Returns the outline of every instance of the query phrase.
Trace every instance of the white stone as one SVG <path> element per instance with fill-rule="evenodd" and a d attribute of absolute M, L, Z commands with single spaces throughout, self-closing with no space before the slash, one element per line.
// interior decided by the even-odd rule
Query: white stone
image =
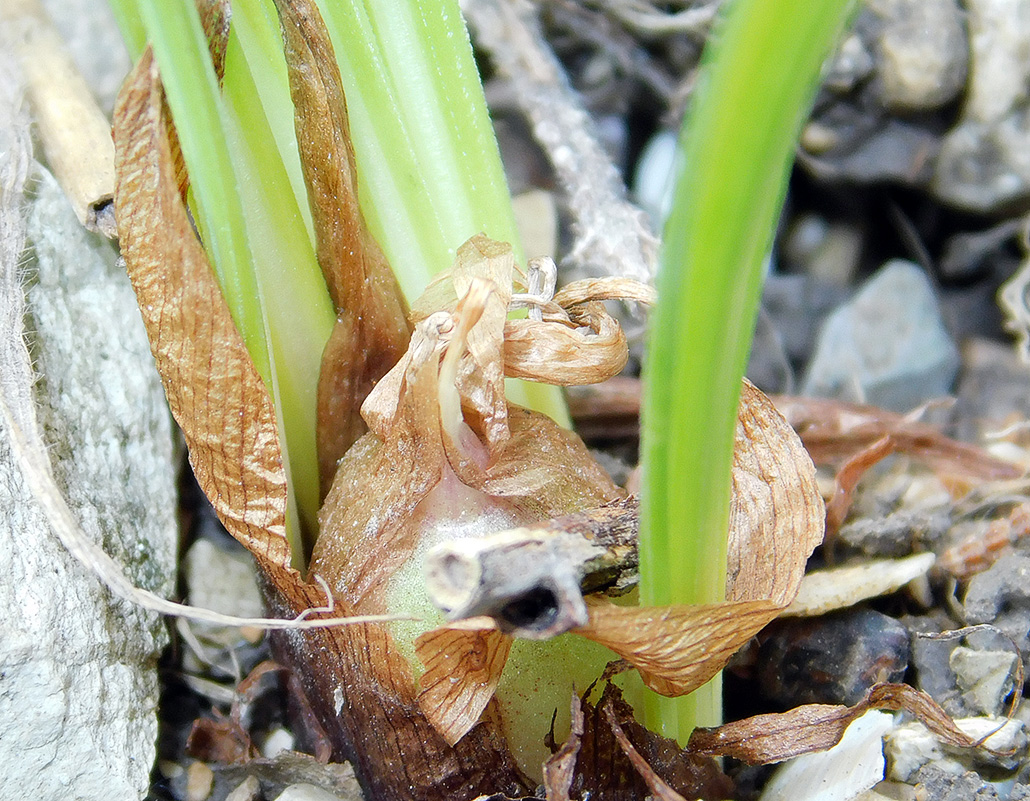
<path fill-rule="evenodd" d="M 766 786 L 760 801 L 851 801 L 883 780 L 885 765 L 883 750 L 883 738 L 893 726 L 893 716 L 877 710 L 870 710 L 850 724 L 838 745 L 826 751 L 802 755 L 786 762 L 778 769 Z"/>

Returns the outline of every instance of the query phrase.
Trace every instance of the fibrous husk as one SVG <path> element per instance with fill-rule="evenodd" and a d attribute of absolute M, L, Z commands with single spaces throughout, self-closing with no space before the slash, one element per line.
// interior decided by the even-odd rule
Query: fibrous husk
<path fill-rule="evenodd" d="M 544 771 L 547 801 L 567 801 L 587 797 L 595 801 L 630 801 L 648 796 L 664 801 L 680 801 L 684 799 L 724 799 L 732 796 L 733 784 L 721 771 L 713 758 L 691 754 L 680 748 L 676 742 L 651 732 L 635 720 L 632 707 L 626 702 L 617 686 L 609 682 L 596 702 L 590 702 L 591 687 L 581 697 L 574 694 L 572 702 L 573 726 L 569 737 L 546 763 Z"/>

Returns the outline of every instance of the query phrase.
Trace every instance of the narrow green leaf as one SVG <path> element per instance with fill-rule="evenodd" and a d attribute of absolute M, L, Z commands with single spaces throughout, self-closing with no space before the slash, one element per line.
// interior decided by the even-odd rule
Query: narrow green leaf
<path fill-rule="evenodd" d="M 682 156 L 671 213 L 666 224 L 658 282 L 659 304 L 654 314 L 646 368 L 642 436 L 641 603 L 710 603 L 724 599 L 731 461 L 737 408 L 761 291 L 763 271 L 783 199 L 799 131 L 808 114 L 823 64 L 837 41 L 854 2 L 842 0 L 814 4 L 801 0 L 731 0 L 706 50 L 705 65 L 679 142 Z M 721 716 L 718 698 L 701 690 L 684 701 L 653 699 L 648 714 L 666 735 L 684 740 L 695 725 L 715 725 Z"/>

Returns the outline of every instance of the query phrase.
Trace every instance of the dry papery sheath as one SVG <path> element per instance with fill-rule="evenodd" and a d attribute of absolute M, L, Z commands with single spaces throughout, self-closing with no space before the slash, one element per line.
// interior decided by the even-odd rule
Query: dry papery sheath
<path fill-rule="evenodd" d="M 555 294 L 540 289 L 542 264 L 521 273 L 508 246 L 478 235 L 459 248 L 455 264 L 412 306 L 408 349 L 396 344 L 409 325 L 358 210 L 346 113 L 318 114 L 319 106 L 344 102 L 325 30 L 313 3 L 279 0 L 309 200 L 315 208 L 319 260 L 341 314 L 336 336 L 348 347 L 328 347 L 322 389 L 345 386 L 343 405 L 320 398 L 324 431 L 334 420 L 348 433 L 329 443 L 321 461 L 324 474 L 361 428 L 352 417 L 357 402 L 369 431 L 348 447 L 328 489 L 308 577 L 293 569 L 285 532 L 286 479 L 274 408 L 237 332 L 183 204 L 177 150 L 153 59 L 146 53 L 126 83 L 116 111 L 117 212 L 121 243 L 173 412 L 186 436 L 194 471 L 229 531 L 256 555 L 273 613 L 288 618 L 327 602 L 317 576 L 331 587 L 334 617 L 382 612 L 415 614 L 418 624 L 376 623 L 284 632 L 276 640 L 278 658 L 293 668 L 332 745 L 334 758 L 352 761 L 370 799 L 470 799 L 484 793 L 526 794 L 539 780 L 552 711 L 599 676 L 605 662 L 619 655 L 635 666 L 649 687 L 670 695 L 688 693 L 716 673 L 734 651 L 793 599 L 808 556 L 822 534 L 822 508 L 811 463 L 795 435 L 760 392 L 744 384 L 736 439 L 726 604 L 699 607 L 639 608 L 590 597 L 586 623 L 552 643 L 515 642 L 484 618 L 444 624 L 425 596 L 420 561 L 437 542 L 529 526 L 624 498 L 577 437 L 539 414 L 506 404 L 503 388 L 506 375 L 567 384 L 605 380 L 623 367 L 626 341 L 600 301 L 614 297 L 651 302 L 652 290 L 619 278 L 578 282 Z M 609 791 L 595 786 L 593 798 L 621 798 L 617 776 Z M 529 319 L 508 320 L 510 306 L 530 306 Z M 308 162 L 333 153 L 318 171 Z M 342 198 L 333 217 L 332 197 Z"/>

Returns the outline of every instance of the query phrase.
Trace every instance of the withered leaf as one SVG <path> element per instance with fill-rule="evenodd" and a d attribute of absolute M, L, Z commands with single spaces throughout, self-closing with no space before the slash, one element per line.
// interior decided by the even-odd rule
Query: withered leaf
<path fill-rule="evenodd" d="M 592 601 L 590 623 L 575 632 L 605 645 L 636 667 L 648 687 L 664 695 L 677 696 L 691 692 L 714 676 L 737 650 L 793 601 L 802 580 L 808 557 L 823 537 L 823 506 L 815 481 L 814 468 L 798 438 L 766 396 L 745 380 L 742 390 L 734 453 L 728 557 L 727 602 L 721 604 L 654 608 L 620 606 Z"/>
<path fill-rule="evenodd" d="M 727 577 L 727 599 L 731 601 L 767 600 L 781 607 L 789 605 L 796 594 L 810 554 L 822 540 L 824 529 L 824 506 L 816 484 L 814 467 L 798 436 L 768 398 L 745 379 L 743 383 L 734 452 Z"/>
<path fill-rule="evenodd" d="M 276 0 L 281 24 L 300 156 L 315 232 L 317 257 L 337 311 L 337 322 L 324 352 L 318 390 L 318 439 L 320 478 L 323 498 L 328 491 L 339 459 L 366 430 L 358 410 L 371 389 L 404 354 L 410 333 L 403 296 L 381 249 L 369 231 L 359 208 L 355 161 L 342 82 L 327 31 L 315 3 L 310 0 Z"/>
<path fill-rule="evenodd" d="M 650 285 L 635 280 L 621 277 L 604 277 L 602 278 L 590 278 L 570 283 L 555 293 L 553 299 L 556 304 L 566 309 L 592 301 L 616 300 L 621 301 L 634 301 L 651 307 L 657 302 L 657 293 Z"/>
<path fill-rule="evenodd" d="M 684 695 L 701 686 L 719 671 L 736 651 L 775 617 L 780 607 L 771 601 L 747 601 L 708 605 L 686 605 L 662 607 L 620 607 L 605 601 L 589 599 L 590 619 L 588 625 L 574 630 L 577 634 L 604 645 L 637 668 L 646 685 L 656 692 L 668 696 Z"/>
<path fill-rule="evenodd" d="M 273 405 L 236 329 L 203 250 L 195 236 L 179 194 L 170 151 L 159 76 L 152 55 L 147 51 L 129 76 L 117 102 L 114 125 L 117 181 L 115 203 L 122 249 L 173 415 L 183 430 L 196 478 L 229 531 L 255 555 L 262 569 L 274 580 L 288 582 L 297 575 L 290 569 L 290 551 L 285 531 L 287 489 Z"/>
<path fill-rule="evenodd" d="M 186 745 L 187 753 L 200 760 L 228 765 L 245 763 L 260 755 L 243 723 L 243 707 L 254 702 L 256 698 L 272 686 L 268 678 L 281 670 L 280 666 L 274 662 L 266 660 L 255 667 L 237 686 L 228 717 L 215 710 L 213 717 L 203 717 L 195 720 Z"/>
<path fill-rule="evenodd" d="M 452 745 L 459 740 L 477 723 L 495 691 L 512 644 L 512 638 L 493 628 L 490 620 L 485 628 L 475 628 L 475 621 L 434 629 L 421 635 L 415 642 L 416 653 L 425 667 L 425 673 L 420 677 L 419 707 L 448 743 Z"/>
<path fill-rule="evenodd" d="M 609 315 L 600 301 L 613 299 L 632 300 L 652 305 L 655 299 L 654 289 L 634 280 L 621 278 L 587 279 L 571 283 L 550 297 L 522 294 L 515 297 L 511 290 L 512 280 L 521 281 L 509 245 L 492 241 L 478 234 L 460 248 L 454 268 L 437 277 L 413 306 L 412 319 L 418 322 L 439 309 L 455 310 L 459 298 L 467 292 L 469 270 L 490 279 L 497 287 L 497 299 L 514 308 L 528 306 L 541 312 L 540 319 L 508 319 L 503 328 L 503 363 L 503 372 L 509 377 L 566 386 L 597 383 L 607 380 L 622 370 L 629 358 L 625 337 L 617 321 Z M 493 362 L 480 358 L 462 363 L 467 366 L 474 364 L 482 368 Z M 469 380 L 466 371 L 461 381 Z"/>
<path fill-rule="evenodd" d="M 527 319 L 510 321 L 505 329 L 505 372 L 508 376 L 563 385 L 598 383 L 620 372 L 628 360 L 628 349 L 622 329 L 599 302 L 587 302 L 570 312 L 568 322 L 546 318 L 543 323 Z"/>
<path fill-rule="evenodd" d="M 463 400 L 469 425 L 482 433 L 489 447 L 496 450 L 508 439 L 507 406 L 504 391 L 504 355 L 507 345 L 504 334 L 511 292 L 514 257 L 511 246 L 477 234 L 458 249 L 451 277 L 460 305 L 470 303 L 473 281 L 487 281 L 489 290 L 479 302 L 481 310 L 471 310 L 460 317 L 470 319 L 474 314 L 477 324 L 470 327 L 467 338 L 467 354 L 460 359 L 456 380 L 451 381 Z"/>
<path fill-rule="evenodd" d="M 835 476 L 833 494 L 826 507 L 826 536 L 828 541 L 834 538 L 844 521 L 851 506 L 858 482 L 867 470 L 894 452 L 897 446 L 890 436 L 885 436 L 850 456 L 840 468 Z"/>
<path fill-rule="evenodd" d="M 885 437 L 889 437 L 896 451 L 918 459 L 940 473 L 987 480 L 1014 478 L 1020 474 L 1019 469 L 1010 463 L 992 457 L 979 447 L 947 438 L 933 425 L 917 421 L 908 416 L 870 406 L 829 399 L 777 396 L 773 399 L 777 407 L 799 434 L 815 463 L 822 464 L 848 458 Z"/>
<path fill-rule="evenodd" d="M 927 694 L 908 685 L 885 683 L 872 687 L 862 701 L 852 706 L 814 704 L 801 706 L 787 712 L 760 715 L 714 728 L 695 728 L 687 748 L 694 754 L 712 756 L 730 756 L 752 764 L 776 763 L 802 754 L 828 749 L 839 742 L 849 724 L 870 709 L 877 709 L 908 712 L 924 723 L 942 742 L 956 747 L 969 748 L 978 745 L 976 740 L 962 732 L 938 704 Z"/>

